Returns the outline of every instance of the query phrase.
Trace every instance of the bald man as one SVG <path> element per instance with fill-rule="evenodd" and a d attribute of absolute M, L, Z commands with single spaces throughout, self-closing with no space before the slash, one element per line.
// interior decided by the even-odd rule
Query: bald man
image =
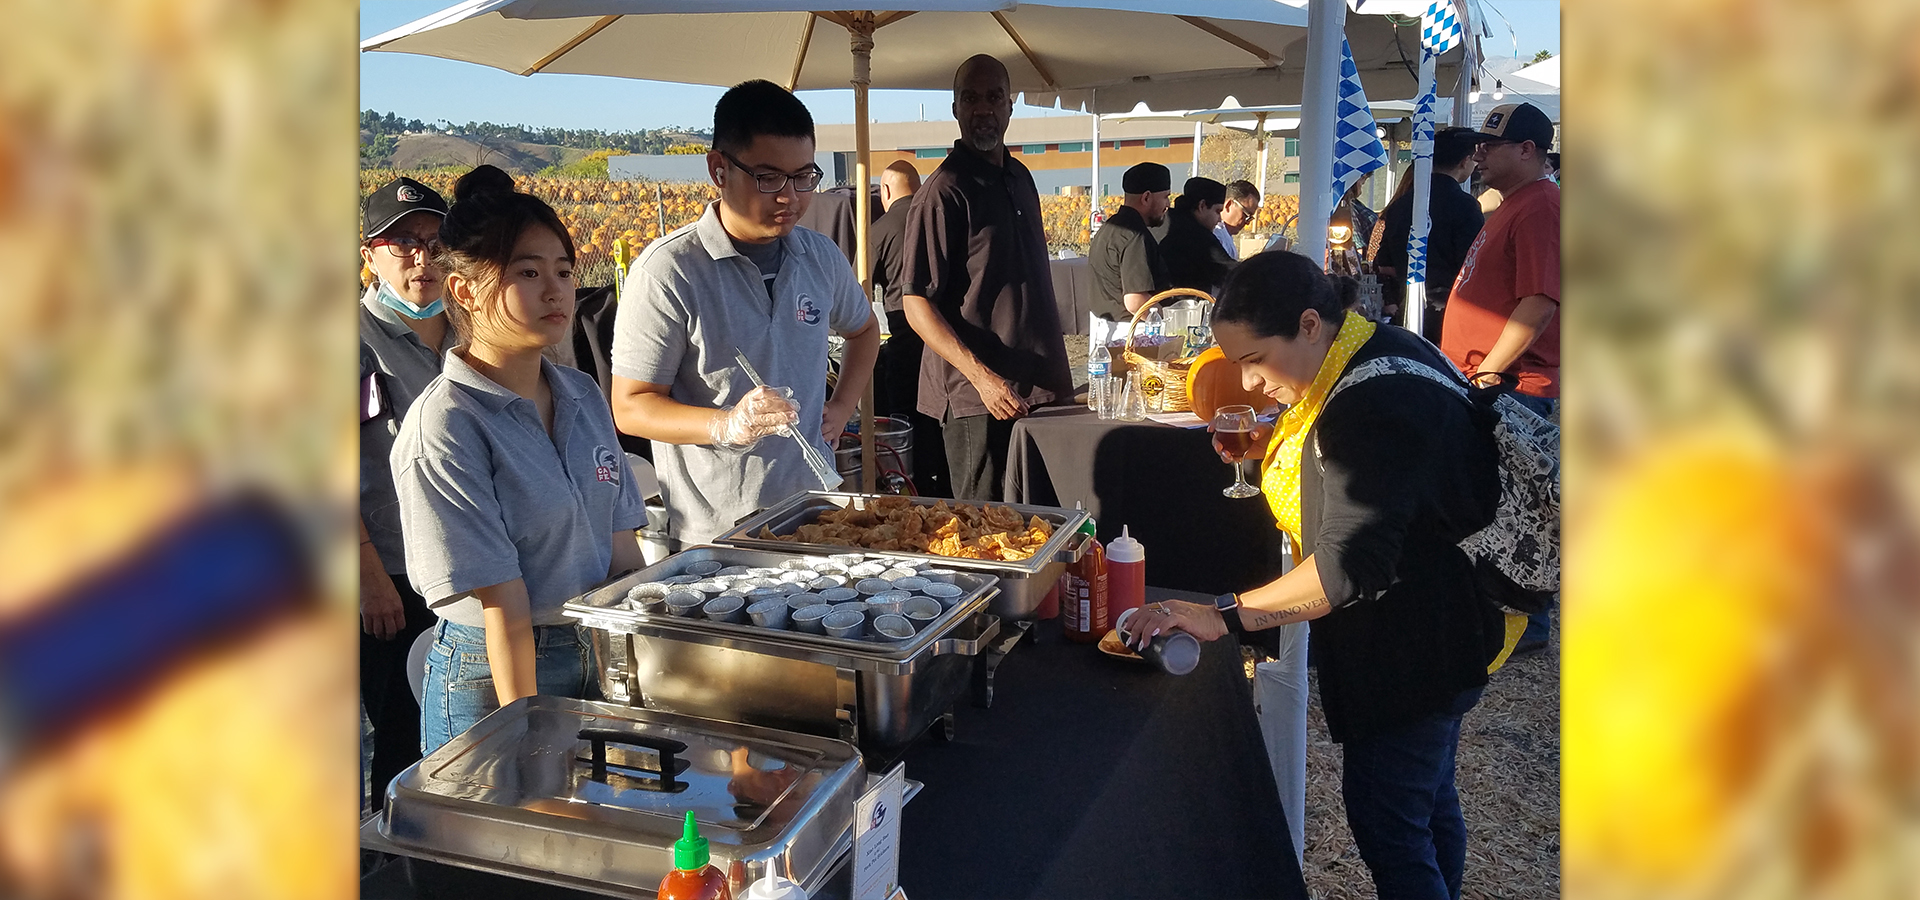
<path fill-rule="evenodd" d="M 922 180 L 912 163 L 903 159 L 891 162 L 880 174 L 881 201 L 886 212 L 872 226 L 872 282 L 881 289 L 889 335 L 882 346 L 875 372 L 876 410 L 882 415 L 907 420 L 912 424 L 915 452 L 912 476 L 917 490 L 923 496 L 950 497 L 940 422 L 916 410 L 924 342 L 910 325 L 902 308 L 902 282 L 900 274 L 903 255 L 904 233 L 911 201 Z"/>
<path fill-rule="evenodd" d="M 881 199 L 885 212 L 874 224 L 871 233 L 873 283 L 881 288 L 890 331 L 895 334 L 903 332 L 912 333 L 902 312 L 902 288 L 900 273 L 902 243 L 910 199 L 920 186 L 920 175 L 911 163 L 905 160 L 894 160 L 880 175 Z"/>

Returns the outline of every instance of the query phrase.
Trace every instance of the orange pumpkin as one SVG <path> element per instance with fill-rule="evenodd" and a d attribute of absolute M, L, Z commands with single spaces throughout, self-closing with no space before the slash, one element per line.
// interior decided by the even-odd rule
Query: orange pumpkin
<path fill-rule="evenodd" d="M 1257 411 L 1272 405 L 1273 401 L 1260 393 L 1242 388 L 1239 366 L 1226 358 L 1219 347 L 1208 347 L 1195 360 L 1189 370 L 1186 389 L 1193 413 L 1203 419 L 1210 420 L 1219 407 L 1240 404 L 1249 405 Z"/>

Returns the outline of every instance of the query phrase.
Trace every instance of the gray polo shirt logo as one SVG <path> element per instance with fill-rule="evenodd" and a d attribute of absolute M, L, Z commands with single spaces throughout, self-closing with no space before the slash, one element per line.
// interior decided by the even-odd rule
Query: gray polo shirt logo
<path fill-rule="evenodd" d="M 595 448 L 594 457 L 596 464 L 596 477 L 599 482 L 612 484 L 617 487 L 621 484 L 619 459 L 610 448 L 604 445 L 600 445 Z"/>
<path fill-rule="evenodd" d="M 807 293 L 797 294 L 796 305 L 796 319 L 803 324 L 810 326 L 819 326 L 824 319 L 825 311 L 815 304 Z"/>

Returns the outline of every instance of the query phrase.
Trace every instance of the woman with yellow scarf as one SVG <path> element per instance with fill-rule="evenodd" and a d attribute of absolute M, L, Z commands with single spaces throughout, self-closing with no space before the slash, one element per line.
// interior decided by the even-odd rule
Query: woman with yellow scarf
<path fill-rule="evenodd" d="M 1505 636 L 1501 614 L 1476 596 L 1471 562 L 1457 543 L 1493 520 L 1498 497 L 1497 457 L 1490 431 L 1462 397 L 1420 376 L 1388 374 L 1361 381 L 1333 396 L 1341 377 L 1372 360 L 1396 355 L 1448 372 L 1451 366 L 1435 346 L 1402 328 L 1382 327 L 1343 309 L 1327 276 L 1305 256 L 1269 251 L 1239 264 L 1223 289 L 1213 316 L 1213 331 L 1225 356 L 1239 364 L 1244 384 L 1288 407 L 1276 426 L 1255 435 L 1255 446 L 1265 448 L 1260 485 L 1280 528 L 1292 538 L 1298 565 L 1273 582 L 1205 604 L 1172 601 L 1143 609 L 1129 621 L 1129 644 L 1175 628 L 1209 641 L 1226 633 L 1232 620 L 1248 631 L 1311 619 L 1310 640 L 1325 717 L 1333 740 L 1343 745 L 1343 799 L 1352 832 L 1381 897 L 1458 899 L 1465 856 L 1465 828 L 1454 783 L 1454 759 L 1462 715 L 1476 703 Z"/>

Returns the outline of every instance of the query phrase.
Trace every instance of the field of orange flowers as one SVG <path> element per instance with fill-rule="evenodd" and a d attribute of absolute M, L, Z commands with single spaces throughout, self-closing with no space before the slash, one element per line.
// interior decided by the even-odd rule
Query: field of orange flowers
<path fill-rule="evenodd" d="M 635 255 L 653 240 L 697 219 L 718 193 L 710 184 L 690 182 L 624 182 L 527 176 L 516 179 L 518 188 L 542 198 L 552 205 L 570 231 L 579 252 L 577 282 L 586 286 L 612 282 L 614 243 L 624 239 Z M 1084 255 L 1090 239 L 1086 197 L 1047 195 L 1040 198 L 1049 251 L 1056 254 L 1067 249 Z M 449 170 L 409 171 L 362 169 L 360 175 L 361 196 L 402 174 L 416 179 L 450 198 L 458 173 Z M 1290 225 L 1298 210 L 1297 196 L 1267 196 L 1253 227 L 1254 232 L 1274 232 Z M 1120 196 L 1103 197 L 1103 212 L 1109 217 L 1120 207 Z"/>

